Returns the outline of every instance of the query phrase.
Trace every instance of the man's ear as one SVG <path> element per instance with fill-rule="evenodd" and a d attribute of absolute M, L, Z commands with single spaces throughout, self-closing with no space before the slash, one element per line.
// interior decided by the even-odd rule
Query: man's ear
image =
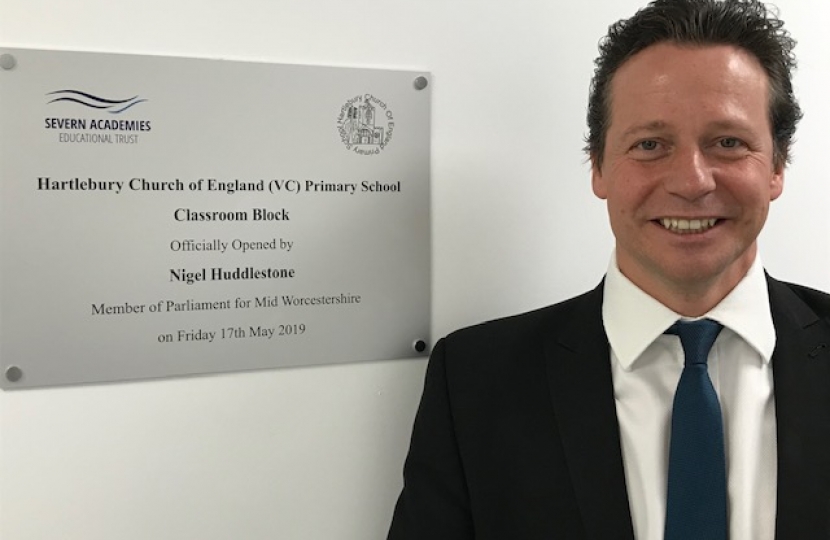
<path fill-rule="evenodd" d="M 783 192 L 784 176 L 785 166 L 782 164 L 775 166 L 770 182 L 770 200 L 773 201 L 777 199 Z"/>
<path fill-rule="evenodd" d="M 608 194 L 607 187 L 605 180 L 602 174 L 601 168 L 595 156 L 591 156 L 591 165 L 592 187 L 594 194 L 601 199 L 606 199 Z"/>

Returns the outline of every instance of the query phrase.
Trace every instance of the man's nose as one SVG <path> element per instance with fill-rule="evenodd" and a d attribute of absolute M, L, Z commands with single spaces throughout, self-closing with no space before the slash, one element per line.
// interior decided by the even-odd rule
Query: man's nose
<path fill-rule="evenodd" d="M 716 186 L 711 165 L 701 149 L 696 147 L 684 149 L 675 153 L 671 163 L 671 167 L 664 182 L 665 188 L 668 192 L 690 201 L 694 201 L 715 190 Z"/>

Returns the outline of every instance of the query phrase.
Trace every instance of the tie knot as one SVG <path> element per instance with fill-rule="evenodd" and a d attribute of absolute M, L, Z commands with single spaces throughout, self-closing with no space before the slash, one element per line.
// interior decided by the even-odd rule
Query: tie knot
<path fill-rule="evenodd" d="M 719 333 L 723 326 L 719 323 L 710 319 L 703 319 L 695 321 L 684 321 L 680 320 L 673 324 L 665 333 L 679 335 L 684 352 L 686 364 L 706 364 L 709 352 Z"/>

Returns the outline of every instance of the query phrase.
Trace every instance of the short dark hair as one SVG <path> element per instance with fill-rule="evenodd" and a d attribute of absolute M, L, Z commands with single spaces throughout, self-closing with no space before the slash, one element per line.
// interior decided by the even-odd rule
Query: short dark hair
<path fill-rule="evenodd" d="M 663 42 L 695 46 L 724 44 L 733 45 L 749 52 L 757 58 L 768 76 L 770 92 L 769 114 L 774 146 L 774 165 L 781 168 L 789 161 L 791 141 L 802 113 L 793 92 L 791 76 L 797 62 L 793 52 L 795 42 L 783 27 L 783 22 L 770 12 L 762 2 L 755 0 L 655 0 L 628 19 L 621 20 L 609 27 L 608 33 L 599 43 L 600 56 L 595 60 L 595 70 L 590 88 L 587 118 L 589 130 L 585 149 L 597 167 L 601 167 L 610 118 L 611 96 L 611 82 L 615 73 L 628 59 L 649 46 Z"/>

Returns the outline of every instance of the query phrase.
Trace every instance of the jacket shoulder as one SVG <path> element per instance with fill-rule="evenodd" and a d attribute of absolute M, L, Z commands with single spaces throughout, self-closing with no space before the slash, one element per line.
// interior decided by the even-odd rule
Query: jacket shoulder
<path fill-rule="evenodd" d="M 830 294 L 822 291 L 801 285 L 785 282 L 777 282 L 788 288 L 800 299 L 816 312 L 817 315 L 824 317 L 830 316 Z"/>
<path fill-rule="evenodd" d="M 603 287 L 601 283 L 597 288 L 577 296 L 549 306 L 515 315 L 492 320 L 461 329 L 451 333 L 443 340 L 448 348 L 466 348 L 470 347 L 490 351 L 504 347 L 513 350 L 523 344 L 538 343 L 543 336 L 550 338 L 562 333 L 567 333 L 569 328 L 590 321 L 601 321 L 601 312 Z"/>
<path fill-rule="evenodd" d="M 797 284 L 781 281 L 768 277 L 768 285 L 774 320 L 776 313 L 786 313 L 795 318 L 802 326 L 818 319 L 830 320 L 830 294 L 816 289 Z"/>

